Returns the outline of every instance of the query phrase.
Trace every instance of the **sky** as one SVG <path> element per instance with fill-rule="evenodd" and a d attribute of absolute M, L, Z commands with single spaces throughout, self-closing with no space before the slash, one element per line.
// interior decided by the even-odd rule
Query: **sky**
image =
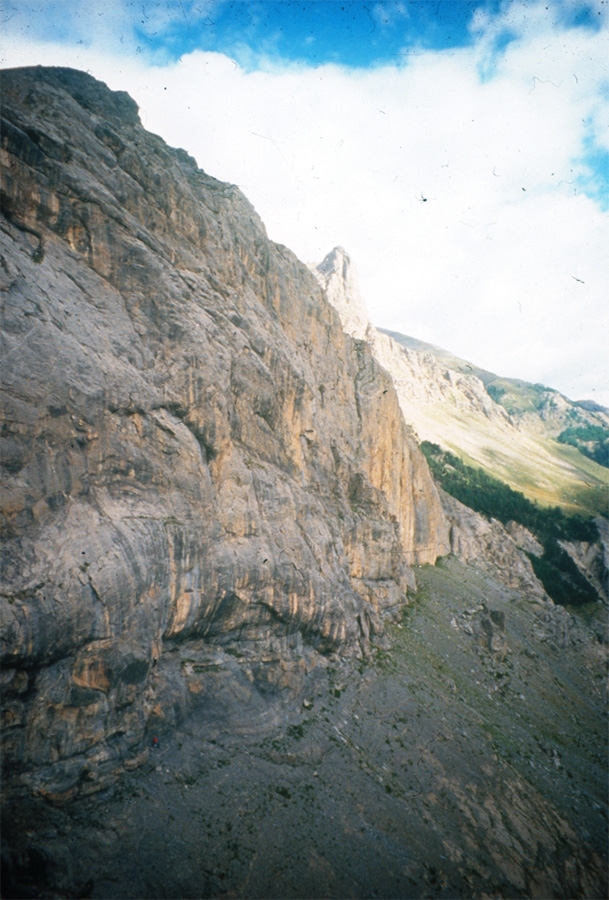
<path fill-rule="evenodd" d="M 189 152 L 209 175 L 239 185 L 259 213 L 271 239 L 288 246 L 306 263 L 318 263 L 335 245 L 344 247 L 357 267 L 363 299 L 375 325 L 429 341 L 497 374 L 549 385 L 572 399 L 590 399 L 609 407 L 609 0 L 436 0 L 295 2 L 280 0 L 0 0 L 0 66 L 67 65 L 83 69 L 136 99 L 144 127 Z"/>

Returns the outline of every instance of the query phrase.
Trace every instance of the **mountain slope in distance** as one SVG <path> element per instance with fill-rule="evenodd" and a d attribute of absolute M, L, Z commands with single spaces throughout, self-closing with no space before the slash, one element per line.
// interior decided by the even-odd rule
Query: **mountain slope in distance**
<path fill-rule="evenodd" d="M 591 400 L 574 401 L 568 400 L 556 390 L 539 383 L 534 384 L 520 379 L 499 376 L 457 356 L 451 352 L 435 345 L 395 331 L 380 328 L 377 330 L 390 337 L 402 346 L 420 353 L 430 353 L 448 369 L 474 375 L 482 381 L 490 396 L 503 406 L 511 414 L 521 414 L 532 411 L 539 415 L 544 408 L 554 409 L 557 415 L 551 420 L 555 426 L 575 418 L 583 423 L 592 424 L 592 419 L 586 414 L 591 413 L 596 423 L 598 414 L 606 418 L 609 414 L 609 409 Z M 568 406 L 566 411 L 562 404 L 556 402 L 558 397 L 567 402 Z"/>
<path fill-rule="evenodd" d="M 575 447 L 558 441 L 558 436 L 568 428 L 599 428 L 609 436 L 609 412 L 594 403 L 572 402 L 555 390 L 516 379 L 502 378 L 443 349 L 411 337 L 362 324 L 363 303 L 358 292 L 352 296 L 355 279 L 351 262 L 342 248 L 335 248 L 318 267 L 316 274 L 340 314 L 344 329 L 355 338 L 369 342 L 380 364 L 392 375 L 405 419 L 420 440 L 431 441 L 454 453 L 467 464 L 481 467 L 530 499 L 546 506 L 559 506 L 569 513 L 607 516 L 609 512 L 609 470 L 586 456 Z"/>

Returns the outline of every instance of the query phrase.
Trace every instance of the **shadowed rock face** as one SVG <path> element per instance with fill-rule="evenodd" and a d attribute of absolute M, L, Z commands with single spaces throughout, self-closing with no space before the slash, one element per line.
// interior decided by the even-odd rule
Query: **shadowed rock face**
<path fill-rule="evenodd" d="M 285 248 L 270 242 L 254 210 L 237 189 L 207 176 L 184 151 L 172 149 L 142 128 L 134 101 L 78 71 L 32 68 L 2 72 L 2 490 L 3 512 L 2 613 L 5 763 L 18 782 L 58 800 L 94 790 L 141 761 L 144 735 L 173 724 L 196 705 L 212 717 L 236 699 L 245 704 L 244 729 L 275 712 L 265 699 L 296 689 L 329 652 L 365 653 L 371 637 L 381 636 L 383 616 L 398 609 L 413 581 L 409 565 L 430 562 L 449 550 L 448 526 L 425 462 L 406 427 L 390 380 L 364 345 L 348 338 L 312 274 Z"/>

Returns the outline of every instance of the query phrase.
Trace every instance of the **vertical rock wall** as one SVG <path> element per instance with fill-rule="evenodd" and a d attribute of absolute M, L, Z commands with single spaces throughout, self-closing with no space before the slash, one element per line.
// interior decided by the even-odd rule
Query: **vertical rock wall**
<path fill-rule="evenodd" d="M 2 72 L 2 321 L 2 630 L 5 762 L 10 778 L 61 799 L 99 786 L 140 760 L 144 736 L 198 706 L 210 714 L 237 700 L 264 717 L 265 699 L 297 684 L 328 652 L 365 652 L 369 636 L 382 629 L 382 616 L 404 602 L 412 563 L 433 562 L 449 545 L 445 519 L 425 462 L 404 424 L 393 387 L 366 347 L 348 338 L 314 278 L 289 250 L 270 242 L 254 210 L 236 188 L 207 177 L 189 156 L 143 130 L 131 98 L 73 70 L 35 68 Z"/>

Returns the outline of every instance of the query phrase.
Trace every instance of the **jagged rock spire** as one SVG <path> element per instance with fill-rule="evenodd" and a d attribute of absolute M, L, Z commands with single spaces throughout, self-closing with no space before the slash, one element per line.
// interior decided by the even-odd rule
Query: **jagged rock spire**
<path fill-rule="evenodd" d="M 358 339 L 363 339 L 366 335 L 370 322 L 369 316 L 360 294 L 357 270 L 344 248 L 336 246 L 313 271 L 326 293 L 329 300 L 339 313 L 344 331 Z"/>

